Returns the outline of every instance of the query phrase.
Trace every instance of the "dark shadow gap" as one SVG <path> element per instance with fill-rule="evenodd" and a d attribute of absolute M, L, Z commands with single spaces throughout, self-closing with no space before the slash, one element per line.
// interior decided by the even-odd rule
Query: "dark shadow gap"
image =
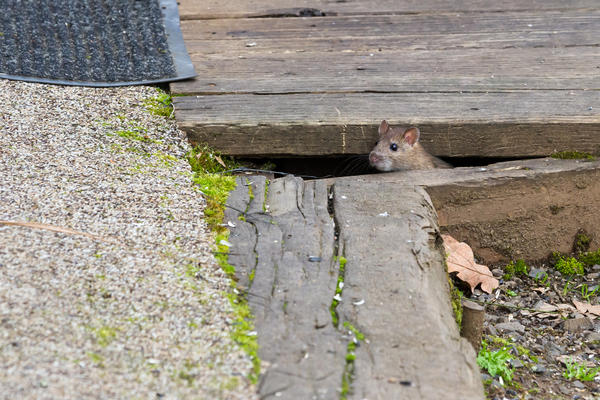
<path fill-rule="evenodd" d="M 380 173 L 380 172 L 369 166 L 368 155 L 320 157 L 277 158 L 251 159 L 237 159 L 244 167 L 252 169 L 269 170 L 273 172 L 275 177 L 279 177 L 288 174 L 309 178 L 324 178 L 350 176 Z M 442 157 L 443 160 L 455 167 L 471 167 L 484 166 L 500 162 L 517 160 L 522 158 L 477 157 L 466 157 L 454 158 Z"/>

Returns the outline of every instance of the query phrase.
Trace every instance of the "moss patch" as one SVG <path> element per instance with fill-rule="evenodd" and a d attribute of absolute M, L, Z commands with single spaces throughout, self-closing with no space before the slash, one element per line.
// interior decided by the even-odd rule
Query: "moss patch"
<path fill-rule="evenodd" d="M 226 163 L 227 159 L 223 158 L 217 153 L 212 151 L 206 146 L 197 146 L 188 154 L 187 158 L 195 174 L 193 179 L 203 194 L 207 202 L 204 212 L 209 227 L 215 234 L 216 247 L 215 256 L 217 262 L 223 270 L 231 279 L 231 291 L 226 294 L 233 310 L 232 320 L 233 318 L 231 337 L 250 357 L 253 367 L 248 377 L 251 382 L 257 384 L 260 371 L 260 360 L 258 356 L 258 344 L 253 317 L 245 297 L 236 289 L 235 274 L 235 269 L 228 261 L 229 245 L 228 240 L 229 232 L 222 224 L 224 217 L 224 209 L 229 193 L 236 187 L 235 178 L 222 173 L 230 167 Z"/>
<path fill-rule="evenodd" d="M 343 288 L 344 277 L 345 271 L 345 266 L 347 261 L 345 257 L 339 257 L 339 270 L 338 277 L 336 285 L 336 289 L 330 308 L 332 319 L 333 325 L 338 328 L 339 321 L 339 317 L 337 311 L 337 307 L 341 299 Z"/>
<path fill-rule="evenodd" d="M 550 157 L 558 159 L 575 159 L 594 160 L 597 158 L 588 153 L 576 151 L 560 151 L 562 152 L 557 152 L 553 153 Z"/>
<path fill-rule="evenodd" d="M 144 105 L 149 112 L 154 115 L 162 116 L 168 118 L 172 118 L 173 116 L 172 96 L 169 94 L 158 88 L 157 89 L 157 94 L 155 97 L 148 99 L 144 100 Z"/>
<path fill-rule="evenodd" d="M 347 345 L 346 362 L 342 378 L 342 383 L 340 395 L 340 400 L 346 400 L 352 393 L 352 382 L 354 378 L 355 362 L 356 357 L 355 352 L 359 344 L 365 340 L 365 335 L 362 333 L 349 322 L 345 321 L 343 325 L 351 336 L 351 338 Z"/>

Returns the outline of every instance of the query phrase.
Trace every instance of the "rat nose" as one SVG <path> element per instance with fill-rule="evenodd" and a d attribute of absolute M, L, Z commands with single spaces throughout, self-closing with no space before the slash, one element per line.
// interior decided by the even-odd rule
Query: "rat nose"
<path fill-rule="evenodd" d="M 381 157 L 376 153 L 375 152 L 371 152 L 369 155 L 369 161 L 372 165 L 380 161 L 381 161 Z"/>

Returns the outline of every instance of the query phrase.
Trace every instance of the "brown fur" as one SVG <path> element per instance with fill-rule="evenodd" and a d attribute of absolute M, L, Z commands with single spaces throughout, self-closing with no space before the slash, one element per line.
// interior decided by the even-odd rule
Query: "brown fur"
<path fill-rule="evenodd" d="M 379 128 L 379 141 L 369 155 L 369 161 L 372 166 L 381 171 L 392 171 L 441 168 L 451 168 L 450 165 L 428 153 L 419 142 L 420 133 L 418 128 L 414 127 L 405 128 L 397 127 L 391 127 L 384 119 Z"/>

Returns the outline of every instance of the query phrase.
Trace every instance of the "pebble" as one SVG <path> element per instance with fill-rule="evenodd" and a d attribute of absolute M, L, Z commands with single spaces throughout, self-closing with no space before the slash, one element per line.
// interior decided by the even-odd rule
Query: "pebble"
<path fill-rule="evenodd" d="M 585 385 L 581 382 L 578 380 L 576 380 L 571 384 L 575 387 L 579 389 L 584 389 L 585 387 Z"/>
<path fill-rule="evenodd" d="M 576 318 L 570 319 L 563 321 L 562 325 L 563 329 L 569 332 L 580 332 L 586 330 L 590 330 L 594 329 L 594 324 L 588 318 L 582 317 L 580 318 Z"/>
<path fill-rule="evenodd" d="M 543 374 L 547 371 L 546 366 L 540 363 L 536 365 L 535 364 L 532 368 L 532 371 L 537 374 Z"/>
<path fill-rule="evenodd" d="M 495 328 L 501 332 L 514 332 L 525 333 L 525 327 L 520 323 L 515 321 L 513 322 L 508 322 L 500 323 L 495 326 Z"/>

